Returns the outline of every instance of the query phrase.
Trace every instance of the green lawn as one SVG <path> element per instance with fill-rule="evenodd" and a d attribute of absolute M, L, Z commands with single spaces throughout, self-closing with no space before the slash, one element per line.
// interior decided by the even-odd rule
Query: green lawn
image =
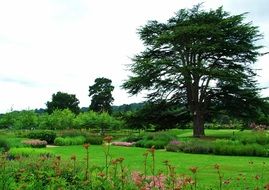
<path fill-rule="evenodd" d="M 191 175 L 189 168 L 192 166 L 198 166 L 198 179 L 201 184 L 217 184 L 218 180 L 217 174 L 214 168 L 214 164 L 219 164 L 224 175 L 224 179 L 227 179 L 231 177 L 234 179 L 240 174 L 246 175 L 248 180 L 253 180 L 256 175 L 263 175 L 265 180 L 269 183 L 269 159 L 260 157 L 249 157 L 227 156 L 205 155 L 167 152 L 163 150 L 156 150 L 156 166 L 157 170 L 162 171 L 166 171 L 163 162 L 165 160 L 169 160 L 172 165 L 176 166 L 178 173 L 183 174 Z M 127 167 L 131 170 L 137 170 L 142 171 L 144 166 L 143 165 L 143 154 L 148 149 L 133 147 L 125 147 L 111 146 L 111 154 L 113 158 L 123 157 L 125 158 L 124 162 Z M 61 155 L 64 160 L 69 160 L 72 155 L 76 155 L 79 161 L 83 162 L 85 155 L 85 149 L 81 146 L 69 146 L 67 147 L 62 147 L 46 148 L 51 152 L 57 155 Z M 89 149 L 90 157 L 90 163 L 93 165 L 97 165 L 104 166 L 104 147 L 100 146 L 96 146 L 92 145 Z M 253 161 L 253 164 L 248 163 Z M 263 162 L 265 162 L 265 168 Z"/>

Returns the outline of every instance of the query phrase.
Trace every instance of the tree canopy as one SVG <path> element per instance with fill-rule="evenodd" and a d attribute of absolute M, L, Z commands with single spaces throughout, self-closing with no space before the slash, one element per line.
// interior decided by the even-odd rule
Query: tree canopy
<path fill-rule="evenodd" d="M 180 104 L 185 104 L 193 119 L 193 135 L 197 137 L 204 136 L 204 124 L 206 115 L 213 109 L 215 105 L 222 105 L 228 110 L 231 105 L 236 106 L 238 102 L 246 108 L 253 109 L 251 100 L 258 100 L 259 97 L 257 85 L 255 79 L 256 74 L 252 66 L 260 55 L 259 50 L 262 46 L 257 45 L 256 41 L 262 38 L 258 28 L 250 23 L 244 22 L 245 14 L 231 15 L 220 7 L 215 10 L 204 11 L 199 4 L 190 9 L 180 9 L 175 16 L 171 18 L 165 23 L 161 23 L 157 21 L 150 21 L 144 26 L 139 29 L 139 35 L 145 46 L 145 50 L 134 57 L 133 62 L 130 66 L 130 70 L 133 74 L 128 80 L 124 82 L 123 86 L 130 94 L 138 94 L 143 90 L 147 90 L 147 96 L 150 101 L 155 101 L 161 99 Z"/>
<path fill-rule="evenodd" d="M 112 91 L 114 90 L 114 86 L 112 86 L 112 81 L 109 79 L 103 77 L 101 78 L 96 78 L 93 85 L 89 86 L 89 96 L 92 97 L 91 104 L 89 108 L 94 111 L 99 112 L 106 112 L 111 113 L 112 111 L 112 107 L 111 105 L 114 100 L 114 99 L 112 96 Z"/>
<path fill-rule="evenodd" d="M 78 106 L 80 102 L 79 101 L 76 97 L 75 95 L 62 92 L 57 92 L 57 93 L 52 95 L 52 100 L 47 102 L 46 104 L 47 108 L 47 112 L 50 114 L 54 112 L 53 111 L 58 109 L 59 110 L 69 109 L 71 111 L 76 114 L 78 114 L 80 110 L 79 106 Z"/>

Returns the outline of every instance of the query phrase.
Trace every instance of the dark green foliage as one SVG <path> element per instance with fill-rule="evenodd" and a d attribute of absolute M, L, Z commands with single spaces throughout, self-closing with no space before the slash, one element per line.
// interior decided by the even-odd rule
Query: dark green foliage
<path fill-rule="evenodd" d="M 112 96 L 112 91 L 114 90 L 114 86 L 112 86 L 112 81 L 109 79 L 105 78 L 101 77 L 103 78 L 96 78 L 95 80 L 95 84 L 94 84 L 91 86 L 89 86 L 89 96 L 92 97 L 91 104 L 89 108 L 94 111 L 97 112 L 105 112 L 112 113 L 112 109 L 111 105 L 114 100 L 114 99 Z"/>
<path fill-rule="evenodd" d="M 131 135 L 123 139 L 122 141 L 129 142 L 136 142 L 143 139 L 143 135 L 137 135 L 131 134 Z"/>
<path fill-rule="evenodd" d="M 0 137 L 0 155 L 2 151 L 8 151 L 10 148 L 8 141 L 2 137 Z"/>
<path fill-rule="evenodd" d="M 164 101 L 160 101 L 162 102 L 153 102 L 145 103 L 144 107 L 141 109 L 137 111 L 133 112 L 128 112 L 122 115 L 122 117 L 126 122 L 127 123 L 127 127 L 133 129 L 147 129 L 150 125 L 154 125 L 155 126 L 154 130 L 161 130 L 168 129 L 185 126 L 190 120 L 191 118 L 189 113 L 185 106 L 171 103 Z"/>
<path fill-rule="evenodd" d="M 52 95 L 52 99 L 49 103 L 49 101 L 46 103 L 47 107 L 47 112 L 50 114 L 54 112 L 56 110 L 61 110 L 68 109 L 73 112 L 73 113 L 78 114 L 80 110 L 79 106 L 78 106 L 80 102 L 79 101 L 76 97 L 75 95 L 62 92 L 57 92 L 57 93 Z"/>
<path fill-rule="evenodd" d="M 27 137 L 31 139 L 38 139 L 47 141 L 48 144 L 50 144 L 54 143 L 54 141 L 56 137 L 56 133 L 54 131 L 46 130 L 34 130 L 36 131 L 32 131 L 27 134 Z"/>
<path fill-rule="evenodd" d="M 122 86 L 132 94 L 137 94 L 144 90 L 148 90 L 148 99 L 152 101 L 163 99 L 182 105 L 186 105 L 192 117 L 194 129 L 192 134 L 196 137 L 204 136 L 204 124 L 209 113 L 215 110 L 216 105 L 220 105 L 231 114 L 235 107 L 242 105 L 244 117 L 252 113 L 253 107 L 259 100 L 258 90 L 255 79 L 256 74 L 252 68 L 252 64 L 258 59 L 260 46 L 255 43 L 262 38 L 258 28 L 249 23 L 244 22 L 245 15 L 243 14 L 232 16 L 221 7 L 215 10 L 206 11 L 201 9 L 201 5 L 197 5 L 190 9 L 182 9 L 165 23 L 160 23 L 157 21 L 149 21 L 147 25 L 139 29 L 139 34 L 141 39 L 146 47 L 144 51 L 134 57 L 130 70 L 133 74 Z"/>
<path fill-rule="evenodd" d="M 55 138 L 54 143 L 55 145 L 62 146 L 78 145 L 81 145 L 85 143 L 86 139 L 84 136 L 77 136 L 75 137 L 59 137 Z"/>

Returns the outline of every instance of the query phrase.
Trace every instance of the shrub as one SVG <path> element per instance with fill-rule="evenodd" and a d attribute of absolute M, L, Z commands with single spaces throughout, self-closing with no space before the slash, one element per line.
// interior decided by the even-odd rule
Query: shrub
<path fill-rule="evenodd" d="M 29 133 L 28 133 L 27 137 L 31 139 L 38 139 L 47 141 L 48 144 L 52 144 L 54 141 L 56 137 L 56 133 L 54 131 L 46 130 L 39 130 L 37 131 L 32 131 Z"/>
<path fill-rule="evenodd" d="M 242 156 L 262 156 L 264 157 L 269 156 L 269 153 L 267 149 L 263 146 L 256 143 L 250 144 L 243 144 L 239 141 L 225 140 L 207 141 L 203 140 L 192 140 L 192 141 L 177 143 L 176 141 L 173 143 L 170 142 L 166 147 L 167 151 L 172 151 L 176 152 L 180 151 L 188 153 L 207 154 L 225 155 Z"/>
<path fill-rule="evenodd" d="M 183 152 L 190 153 L 207 154 L 209 154 L 213 152 L 213 147 L 211 142 L 199 140 L 195 140 L 197 141 L 191 141 L 182 143 L 181 147 L 180 145 L 180 150 L 181 148 Z"/>
<path fill-rule="evenodd" d="M 87 131 L 85 131 L 74 129 L 70 129 L 68 130 L 61 130 L 59 134 L 57 134 L 61 137 L 72 137 L 81 136 L 85 136 L 85 138 L 88 134 Z"/>
<path fill-rule="evenodd" d="M 183 150 L 181 149 L 182 143 L 176 140 L 172 140 L 174 141 L 170 141 L 168 145 L 165 147 L 167 151 L 174 152 L 178 152 Z"/>
<path fill-rule="evenodd" d="M 266 132 L 252 132 L 250 133 L 245 133 L 238 135 L 236 135 L 232 138 L 235 140 L 237 140 L 241 142 L 245 145 L 247 144 L 251 144 L 256 143 L 261 145 L 265 145 L 269 144 L 269 137 Z"/>
<path fill-rule="evenodd" d="M 23 141 L 23 143 L 30 146 L 34 148 L 45 148 L 47 144 L 47 141 L 36 139 L 32 139 L 34 140 L 27 140 Z"/>
<path fill-rule="evenodd" d="M 97 136 L 87 135 L 86 138 L 85 143 L 88 143 L 94 145 L 101 145 L 103 142 L 103 138 L 101 136 Z"/>
<path fill-rule="evenodd" d="M 165 132 L 160 132 L 156 133 L 150 133 L 143 136 L 142 140 L 136 141 L 138 142 L 134 145 L 139 147 L 152 148 L 150 147 L 155 146 L 156 149 L 161 149 L 165 148 L 166 145 L 171 141 L 176 139 L 176 136 L 174 135 L 169 134 Z"/>
<path fill-rule="evenodd" d="M 76 137 L 58 137 L 54 140 L 54 144 L 60 146 L 64 146 L 77 145 L 81 145 L 85 143 L 86 139 L 84 136 L 78 136 Z"/>
<path fill-rule="evenodd" d="M 41 156 L 39 155 L 46 156 L 52 156 L 52 153 L 51 153 L 44 149 L 35 149 L 27 147 L 23 147 L 25 148 L 11 148 L 8 153 L 9 155 L 9 159 L 14 159 L 16 157 L 20 156 L 24 157 L 35 156 Z"/>
<path fill-rule="evenodd" d="M 2 138 L 0 138 L 0 152 L 4 151 L 8 151 L 10 148 L 10 147 L 6 139 Z"/>
<path fill-rule="evenodd" d="M 143 139 L 143 136 L 141 135 L 131 135 L 123 139 L 123 141 L 130 142 L 136 142 Z"/>

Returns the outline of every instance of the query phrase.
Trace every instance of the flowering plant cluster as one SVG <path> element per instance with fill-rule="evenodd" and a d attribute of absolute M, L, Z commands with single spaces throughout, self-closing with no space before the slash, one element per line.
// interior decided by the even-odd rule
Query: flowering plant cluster
<path fill-rule="evenodd" d="M 119 146 L 125 146 L 129 147 L 134 145 L 136 143 L 134 142 L 112 142 L 112 145 Z"/>
<path fill-rule="evenodd" d="M 43 140 L 35 139 L 30 139 L 32 140 L 27 140 L 23 141 L 23 145 L 24 144 L 28 145 L 34 148 L 42 148 L 46 147 L 47 143 L 48 145 L 47 141 Z"/>

